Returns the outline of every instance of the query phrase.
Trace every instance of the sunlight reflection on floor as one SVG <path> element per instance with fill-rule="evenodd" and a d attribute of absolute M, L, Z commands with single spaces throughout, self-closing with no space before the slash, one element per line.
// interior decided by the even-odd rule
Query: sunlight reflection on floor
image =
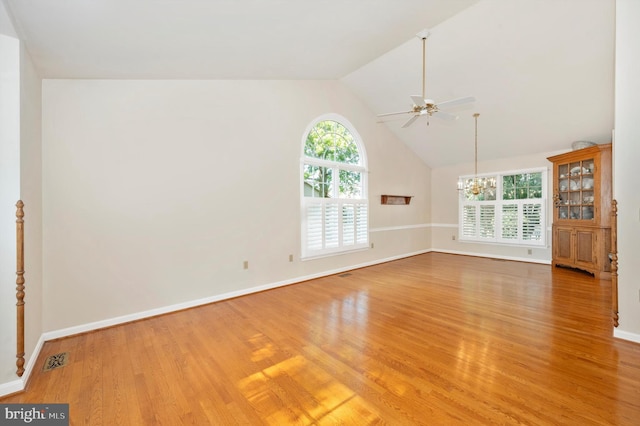
<path fill-rule="evenodd" d="M 332 423 L 339 419 L 341 424 L 349 424 L 351 418 L 356 422 L 369 421 L 378 417 L 375 408 L 370 406 L 345 385 L 336 381 L 321 368 L 313 364 L 302 356 L 295 356 L 248 376 L 238 383 L 239 388 L 249 402 L 268 424 L 309 424 L 321 419 L 325 422 Z M 296 401 L 290 405 L 288 401 Z M 303 411 L 296 407 L 304 407 Z"/>

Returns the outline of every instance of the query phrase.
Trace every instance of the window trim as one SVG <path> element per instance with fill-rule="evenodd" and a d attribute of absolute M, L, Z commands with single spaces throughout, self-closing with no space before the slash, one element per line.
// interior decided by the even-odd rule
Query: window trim
<path fill-rule="evenodd" d="M 301 260 L 307 260 L 369 249 L 369 207 L 367 158 L 361 136 L 350 122 L 344 117 L 338 114 L 331 113 L 322 115 L 312 120 L 303 133 L 301 143 L 301 151 L 299 168 L 300 208 L 301 252 Z M 305 156 L 305 147 L 308 135 L 319 122 L 334 121 L 345 127 L 351 134 L 358 150 L 359 158 L 359 164 L 342 163 L 324 159 Z M 339 170 L 358 172 L 362 174 L 361 191 L 361 198 L 344 198 L 336 197 L 332 198 L 312 197 L 305 197 L 304 171 L 306 165 L 325 167 L 333 169 L 335 176 L 339 176 Z M 324 248 L 317 250 L 307 250 L 307 209 L 314 204 L 322 205 L 323 214 L 327 205 L 338 204 L 338 246 L 334 248 Z M 366 224 L 365 241 L 346 246 L 344 244 L 342 220 L 342 213 L 344 205 L 353 205 L 355 210 L 360 206 L 365 205 Z M 332 183 L 337 186 L 340 179 L 334 179 Z M 339 193 L 336 187 L 334 194 Z M 323 230 L 323 242 L 325 237 Z"/>
<path fill-rule="evenodd" d="M 467 200 L 463 190 L 459 194 L 458 220 L 459 236 L 460 242 L 499 245 L 535 247 L 547 247 L 547 224 L 549 219 L 548 204 L 548 167 L 511 170 L 473 175 L 463 175 L 458 178 L 462 180 L 471 179 L 475 177 L 481 178 L 496 177 L 496 200 Z M 502 199 L 503 191 L 503 177 L 530 173 L 541 173 L 542 198 L 515 199 L 511 200 Z M 494 206 L 494 213 L 493 236 L 489 238 L 480 237 L 478 221 L 476 220 L 476 231 L 473 237 L 465 236 L 464 230 L 465 206 L 474 206 L 477 219 L 481 206 Z M 540 204 L 540 240 L 523 240 L 523 206 L 527 204 Z M 503 206 L 515 204 L 518 206 L 517 223 L 518 236 L 516 240 L 502 238 Z"/>

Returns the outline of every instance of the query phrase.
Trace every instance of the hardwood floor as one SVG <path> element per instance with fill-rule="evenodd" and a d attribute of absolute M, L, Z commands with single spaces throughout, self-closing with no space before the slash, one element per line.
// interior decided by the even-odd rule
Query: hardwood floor
<path fill-rule="evenodd" d="M 523 424 L 534 425 L 640 425 L 640 345 L 612 338 L 610 283 L 575 271 L 540 265 L 434 253 L 430 253 L 251 295 L 46 343 L 25 392 L 0 400 L 0 402 L 70 403 L 71 424 L 108 425 L 284 425 L 367 424 L 420 425 Z M 69 351 L 69 364 L 50 371 L 39 371 L 47 356 Z"/>

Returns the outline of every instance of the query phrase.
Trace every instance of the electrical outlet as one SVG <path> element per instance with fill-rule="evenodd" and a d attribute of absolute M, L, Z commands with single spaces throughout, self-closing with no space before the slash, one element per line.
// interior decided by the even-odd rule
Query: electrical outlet
<path fill-rule="evenodd" d="M 374 244 L 373 241 L 370 245 L 370 248 L 373 249 L 374 248 Z"/>
<path fill-rule="evenodd" d="M 293 262 L 293 254 L 290 254 L 289 257 L 289 262 Z"/>
<path fill-rule="evenodd" d="M 532 255 L 532 249 L 528 249 L 527 252 L 528 255 Z"/>
<path fill-rule="evenodd" d="M 248 261 L 244 261 L 243 263 L 243 267 L 244 269 L 248 269 L 249 267 L 249 263 Z"/>
<path fill-rule="evenodd" d="M 450 239 L 455 241 L 456 240 L 456 236 L 454 235 L 453 235 L 450 237 L 452 238 Z"/>

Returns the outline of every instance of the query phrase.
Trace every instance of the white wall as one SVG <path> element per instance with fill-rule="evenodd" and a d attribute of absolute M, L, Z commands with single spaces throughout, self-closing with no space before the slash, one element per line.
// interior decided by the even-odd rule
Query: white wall
<path fill-rule="evenodd" d="M 37 345 L 43 332 L 42 315 L 42 178 L 41 111 L 41 80 L 23 44 L 21 51 L 20 137 L 20 198 L 24 203 L 24 224 L 25 298 L 25 348 L 27 364 L 26 368 L 32 367 L 32 355 L 37 356 Z"/>
<path fill-rule="evenodd" d="M 20 77 L 19 72 L 20 50 L 19 41 L 15 38 L 0 34 L 0 104 L 0 349 L 0 383 L 7 381 L 11 378 L 15 378 L 16 344 L 16 251 L 16 203 L 20 196 Z"/>
<path fill-rule="evenodd" d="M 1 266 L 0 283 L 0 395 L 21 390 L 24 382 L 16 376 L 16 248 L 15 241 L 16 201 L 21 198 L 25 204 L 25 240 L 24 245 L 25 277 L 25 374 L 22 379 L 27 377 L 37 355 L 39 340 L 42 334 L 42 288 L 41 175 L 41 81 L 28 53 L 22 44 L 2 3 L 0 3 L 0 64 L 1 70 L 0 95 L 3 101 L 0 117 L 0 209 L 2 219 L 0 223 Z"/>
<path fill-rule="evenodd" d="M 337 81 L 120 81 L 44 80 L 43 85 L 43 219 L 44 293 L 43 322 L 49 331 L 280 282 L 424 250 L 429 248 L 429 169 L 377 122 L 372 114 Z M 300 155 L 304 130 L 315 117 L 331 112 L 344 115 L 364 139 L 370 170 L 369 192 L 373 250 L 303 262 L 299 261 L 300 251 L 299 201 Z M 385 193 L 415 196 L 410 206 L 379 206 L 379 195 Z M 249 262 L 249 270 L 242 270 L 244 260 Z"/>
<path fill-rule="evenodd" d="M 640 38 L 640 3 L 636 0 L 616 0 L 616 82 L 614 162 L 614 198 L 618 200 L 619 299 L 620 326 L 614 331 L 616 336 L 640 342 L 640 264 L 637 259 L 640 252 L 640 192 L 637 187 L 638 164 L 640 160 L 640 122 L 638 118 L 638 107 L 637 96 L 640 91 L 640 48 L 638 42 Z"/>

